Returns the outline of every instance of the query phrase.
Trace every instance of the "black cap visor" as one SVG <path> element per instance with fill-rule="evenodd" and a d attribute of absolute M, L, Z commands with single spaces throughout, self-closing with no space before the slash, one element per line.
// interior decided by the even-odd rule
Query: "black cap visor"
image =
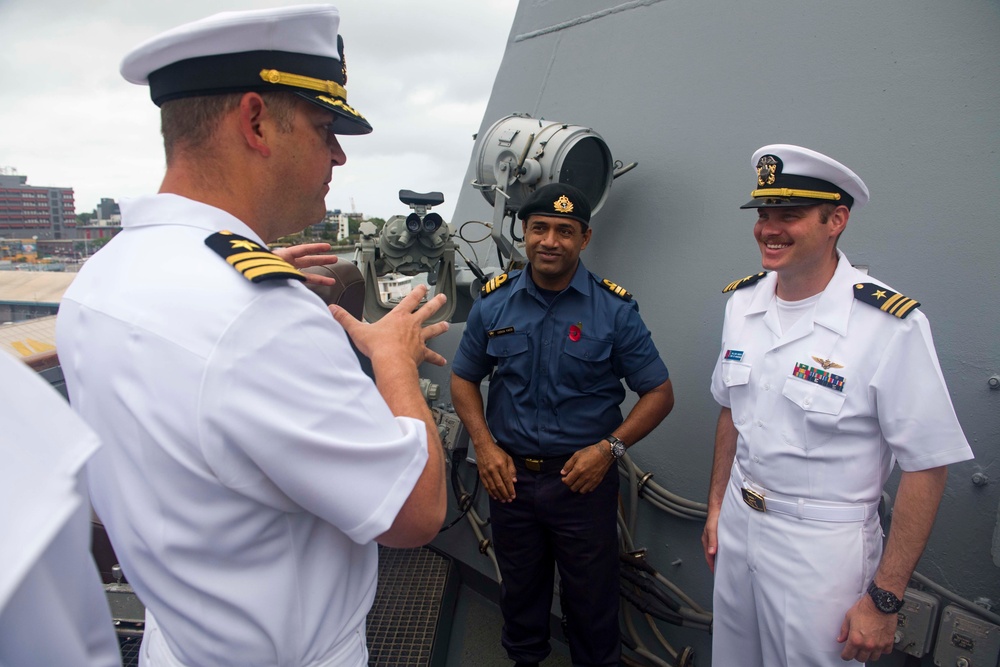
<path fill-rule="evenodd" d="M 844 203 L 828 200 L 823 200 L 798 197 L 763 197 L 755 198 L 740 207 L 740 209 L 763 208 L 799 207 L 806 206 L 813 206 L 828 203 L 833 203 L 839 205 Z"/>
<path fill-rule="evenodd" d="M 293 90 L 296 95 L 326 110 L 333 112 L 336 117 L 332 126 L 333 133 L 340 135 L 362 135 L 372 132 L 372 127 L 365 118 L 342 100 L 331 95 L 303 90 Z"/>
<path fill-rule="evenodd" d="M 815 178 L 784 174 L 780 174 L 773 183 L 758 183 L 758 188 L 751 193 L 753 199 L 739 208 L 758 208 L 810 206 L 826 203 L 845 205 L 849 209 L 853 206 L 854 200 L 847 192 L 831 183 Z"/>
<path fill-rule="evenodd" d="M 245 92 L 290 92 L 335 114 L 334 133 L 349 135 L 368 134 L 373 129 L 364 117 L 346 102 L 345 78 L 341 59 L 276 51 L 252 51 L 192 58 L 174 63 L 149 74 L 150 95 L 154 103 L 159 106 L 168 101 L 186 97 Z"/>

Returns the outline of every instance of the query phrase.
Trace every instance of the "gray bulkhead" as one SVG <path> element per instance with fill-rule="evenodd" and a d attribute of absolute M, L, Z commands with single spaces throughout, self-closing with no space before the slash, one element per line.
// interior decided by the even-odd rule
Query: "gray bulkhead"
<path fill-rule="evenodd" d="M 995 0 L 882 0 L 725 2 L 664 0 L 521 0 L 479 136 L 501 117 L 515 112 L 592 128 L 605 139 L 615 159 L 639 166 L 615 180 L 605 205 L 593 218 L 594 239 L 582 256 L 590 269 L 631 291 L 671 372 L 678 402 L 671 416 L 629 454 L 670 491 L 703 503 L 707 492 L 718 408 L 707 389 L 718 347 L 728 282 L 760 270 L 760 257 L 751 233 L 756 212 L 738 210 L 752 189 L 751 153 L 768 142 L 801 144 L 828 154 L 855 169 L 871 189 L 871 203 L 852 217 L 839 246 L 853 262 L 917 301 L 931 322 L 943 372 L 976 460 L 953 466 L 933 534 L 917 571 L 965 598 L 987 600 L 1000 613 L 1000 390 L 990 389 L 990 378 L 1000 375 L 997 296 L 1000 287 L 1000 4 Z M 680 520 L 644 505 L 640 512 L 635 543 L 649 549 L 650 562 L 705 607 L 711 608 L 712 581 L 700 548 L 701 522 Z M 441 538 L 435 544 L 490 577 L 494 571 L 465 525 L 466 535 Z M 476 190 L 464 187 L 452 223 L 453 230 L 467 220 L 491 220 L 493 210 Z M 703 632 L 661 625 L 672 643 L 696 648 L 700 664 L 709 664 L 710 638 Z M 449 356 L 463 328 L 459 323 L 436 346 Z M 484 243 L 477 246 L 479 257 L 497 257 Z M 447 369 L 429 374 L 446 387 Z M 472 159 L 465 183 L 477 177 Z M 898 470 L 886 491 L 893 496 Z M 903 664 L 896 655 L 880 664 Z"/>

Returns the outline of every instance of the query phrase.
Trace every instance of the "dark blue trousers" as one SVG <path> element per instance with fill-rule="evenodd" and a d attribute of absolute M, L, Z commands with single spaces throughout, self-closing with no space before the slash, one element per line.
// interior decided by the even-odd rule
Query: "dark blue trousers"
<path fill-rule="evenodd" d="M 490 500 L 492 534 L 501 576 L 500 606 L 504 619 L 502 643 L 512 661 L 541 662 L 549 654 L 550 618 L 554 581 L 554 565 L 558 567 L 562 589 L 561 606 L 567 621 L 566 632 L 573 664 L 582 666 L 619 665 L 620 648 L 619 625 L 619 568 L 616 513 L 619 478 L 617 466 L 612 466 L 598 488 L 587 494 L 575 494 L 562 481 L 559 472 L 533 472 L 518 467 L 515 500 L 505 504 Z"/>

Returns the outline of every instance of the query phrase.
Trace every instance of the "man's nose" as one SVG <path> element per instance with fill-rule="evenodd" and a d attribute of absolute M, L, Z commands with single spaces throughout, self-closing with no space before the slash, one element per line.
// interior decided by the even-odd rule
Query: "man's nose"
<path fill-rule="evenodd" d="M 331 161 L 334 166 L 340 166 L 346 163 L 346 155 L 336 136 L 331 134 L 329 139 L 329 143 L 331 155 Z"/>
<path fill-rule="evenodd" d="M 549 246 L 557 245 L 558 241 L 558 234 L 557 230 L 550 229 L 543 235 L 542 243 Z"/>

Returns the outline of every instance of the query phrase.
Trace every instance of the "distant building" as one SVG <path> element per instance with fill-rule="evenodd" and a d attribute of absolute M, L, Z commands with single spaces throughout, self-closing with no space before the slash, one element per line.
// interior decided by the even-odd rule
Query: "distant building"
<path fill-rule="evenodd" d="M 121 230 L 121 218 L 120 207 L 114 199 L 103 198 L 93 212 L 92 217 L 86 224 L 77 224 L 77 239 L 87 241 L 113 237 Z"/>
<path fill-rule="evenodd" d="M 17 174 L 8 169 L 0 171 L 0 238 L 17 239 L 71 239 L 76 237 L 76 220 L 73 188 L 37 186 L 27 186 L 27 176 Z"/>
<path fill-rule="evenodd" d="M 114 199 L 106 198 L 102 198 L 94 211 L 95 220 L 99 222 L 104 222 L 117 223 L 120 227 L 121 219 L 120 207 Z"/>
<path fill-rule="evenodd" d="M 320 222 L 310 226 L 310 231 L 312 236 L 321 238 L 324 233 L 330 233 L 330 240 L 334 242 L 343 242 L 348 239 L 350 232 L 350 225 L 351 221 L 357 221 L 359 224 L 363 217 L 363 213 L 352 212 L 348 213 L 338 209 L 328 211 L 324 219 Z"/>

